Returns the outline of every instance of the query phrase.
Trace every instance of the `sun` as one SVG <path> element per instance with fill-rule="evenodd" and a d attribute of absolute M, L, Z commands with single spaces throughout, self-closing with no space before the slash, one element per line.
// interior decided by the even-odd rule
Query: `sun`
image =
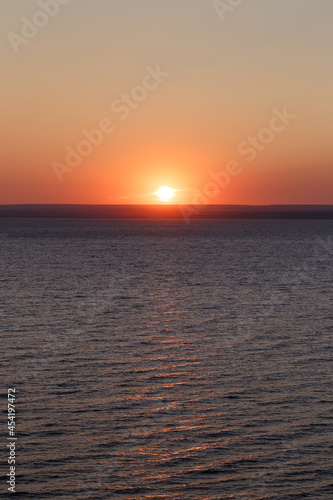
<path fill-rule="evenodd" d="M 168 201 L 173 197 L 175 193 L 174 190 L 169 187 L 165 186 L 159 188 L 156 194 L 162 201 Z"/>

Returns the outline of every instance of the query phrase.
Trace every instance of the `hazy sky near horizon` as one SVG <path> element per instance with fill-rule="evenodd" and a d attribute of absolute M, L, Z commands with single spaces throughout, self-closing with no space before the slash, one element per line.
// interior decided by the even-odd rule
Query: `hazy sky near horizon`
<path fill-rule="evenodd" d="M 214 203 L 259 204 L 297 203 L 333 204 L 332 92 L 333 84 L 333 0 L 252 0 L 236 1 L 183 0 L 62 0 L 63 6 L 56 0 L 7 0 L 0 3 L 0 50 L 2 62 L 1 93 L 0 204 L 15 203 L 151 203 L 157 200 L 153 193 L 162 185 L 168 185 L 178 190 L 174 203 L 199 203 L 202 196 Z M 221 181 L 215 192 L 212 171 Z M 89 133 L 101 126 L 104 132 Z"/>

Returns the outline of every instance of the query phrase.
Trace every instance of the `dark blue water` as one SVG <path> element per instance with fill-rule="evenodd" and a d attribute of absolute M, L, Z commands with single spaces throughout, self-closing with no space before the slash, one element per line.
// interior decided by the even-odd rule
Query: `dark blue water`
<path fill-rule="evenodd" d="M 333 327 L 332 288 L 333 223 L 329 221 L 197 221 L 187 225 L 182 222 L 43 220 L 0 220 L 1 285 L 1 377 L 3 388 L 16 387 L 17 490 L 20 498 L 53 499 L 279 499 L 333 499 L 332 458 L 332 337 Z M 2 470 L 7 475 L 6 424 L 3 420 Z M 0 498 L 10 497 L 3 479 Z M 4 419 L 7 402 L 3 399 Z"/>

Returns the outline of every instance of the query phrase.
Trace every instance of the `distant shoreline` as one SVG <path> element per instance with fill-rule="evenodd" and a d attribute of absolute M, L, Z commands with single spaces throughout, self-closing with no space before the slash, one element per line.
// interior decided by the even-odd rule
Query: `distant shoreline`
<path fill-rule="evenodd" d="M 333 220 L 333 205 L 274 205 L 264 206 L 230 205 L 209 205 L 205 206 L 177 205 L 0 205 L 0 218 L 66 218 L 89 219 L 169 219 L 180 220 L 188 218 L 190 220 L 206 220 L 259 219 L 273 219 L 296 220 L 304 219 L 321 220 Z"/>

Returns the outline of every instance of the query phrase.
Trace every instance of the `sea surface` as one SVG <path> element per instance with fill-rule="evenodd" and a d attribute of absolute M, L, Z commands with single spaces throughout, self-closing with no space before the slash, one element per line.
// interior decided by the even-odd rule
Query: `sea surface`
<path fill-rule="evenodd" d="M 1 327 L 2 436 L 1 465 L 4 477 L 8 472 L 7 388 L 16 388 L 16 496 L 26 499 L 92 499 L 266 500 L 333 499 L 332 388 L 333 319 L 332 292 L 333 221 L 178 221 L 48 220 L 0 219 L 1 288 Z M 4 478 L 1 483 L 0 498 L 13 498 Z"/>

